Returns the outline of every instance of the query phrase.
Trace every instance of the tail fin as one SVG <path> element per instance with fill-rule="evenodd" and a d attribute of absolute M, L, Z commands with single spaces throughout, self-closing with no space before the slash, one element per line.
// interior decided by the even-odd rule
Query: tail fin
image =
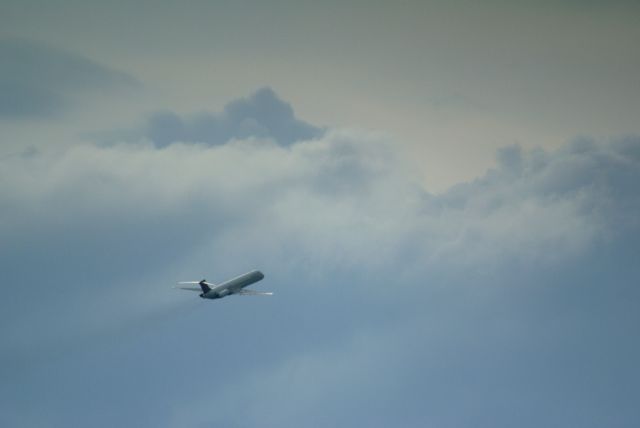
<path fill-rule="evenodd" d="M 199 284 L 204 294 L 210 291 L 211 289 L 207 284 L 205 279 L 204 279 L 200 281 Z"/>

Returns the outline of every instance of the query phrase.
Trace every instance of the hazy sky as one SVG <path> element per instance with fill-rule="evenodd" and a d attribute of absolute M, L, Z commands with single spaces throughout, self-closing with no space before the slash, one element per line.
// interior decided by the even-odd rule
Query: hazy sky
<path fill-rule="evenodd" d="M 133 119 L 139 112 L 165 108 L 185 113 L 204 110 L 219 110 L 226 102 L 268 85 L 294 106 L 300 116 L 318 125 L 356 127 L 388 132 L 421 159 L 426 187 L 440 191 L 462 179 L 472 179 L 491 165 L 495 148 L 516 143 L 529 147 L 556 147 L 577 135 L 608 136 L 640 132 L 637 118 L 640 96 L 637 71 L 640 67 L 638 2 L 609 1 L 521 2 L 492 1 L 312 2 L 290 1 L 186 2 L 4 1 L 0 21 L 3 35 L 33 39 L 74 52 L 135 76 L 145 85 L 146 93 L 108 108 L 102 99 L 97 106 Z M 117 121 L 112 113 L 93 126 Z"/>
<path fill-rule="evenodd" d="M 418 2 L 186 1 L 180 2 L 0 1 L 0 328 L 0 425 L 25 427 L 114 426 L 163 427 L 539 427 L 544 426 L 635 427 L 638 420 L 640 289 L 640 161 L 639 2 Z M 171 287 L 177 281 L 206 279 L 214 283 L 257 267 L 266 274 L 256 289 L 276 292 L 271 298 L 237 296 L 210 302 Z"/>

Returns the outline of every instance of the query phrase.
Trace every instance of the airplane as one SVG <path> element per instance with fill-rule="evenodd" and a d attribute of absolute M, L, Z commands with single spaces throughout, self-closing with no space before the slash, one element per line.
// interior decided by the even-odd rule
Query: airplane
<path fill-rule="evenodd" d="M 179 282 L 177 288 L 194 291 L 203 291 L 199 296 L 204 299 L 217 299 L 231 295 L 273 295 L 273 292 L 260 292 L 253 290 L 249 290 L 243 289 L 246 287 L 263 279 L 264 275 L 259 270 L 254 270 L 216 285 L 208 282 L 204 279 L 200 281 L 193 281 Z M 185 284 L 198 284 L 200 287 L 190 286 Z"/>

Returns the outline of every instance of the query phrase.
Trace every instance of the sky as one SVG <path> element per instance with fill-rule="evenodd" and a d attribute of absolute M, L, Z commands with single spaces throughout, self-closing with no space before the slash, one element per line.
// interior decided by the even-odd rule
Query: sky
<path fill-rule="evenodd" d="M 0 425 L 25 427 L 112 426 L 183 427 L 405 426 L 410 427 L 634 427 L 638 420 L 640 289 L 640 139 L 639 30 L 640 3 L 619 1 L 511 2 L 424 1 L 374 2 L 237 1 L 129 2 L 1 0 L 0 5 L 0 374 Z M 172 287 L 176 282 L 203 279 L 216 283 L 256 268 L 266 275 L 253 289 L 274 292 L 274 297 L 231 297 L 211 302 Z"/>

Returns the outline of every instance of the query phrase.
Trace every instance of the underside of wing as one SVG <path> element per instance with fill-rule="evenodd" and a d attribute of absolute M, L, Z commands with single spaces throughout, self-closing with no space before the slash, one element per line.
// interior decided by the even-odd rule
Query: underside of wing
<path fill-rule="evenodd" d="M 243 295 L 273 295 L 273 292 L 262 292 L 251 290 L 247 290 L 245 289 L 234 294 Z"/>

